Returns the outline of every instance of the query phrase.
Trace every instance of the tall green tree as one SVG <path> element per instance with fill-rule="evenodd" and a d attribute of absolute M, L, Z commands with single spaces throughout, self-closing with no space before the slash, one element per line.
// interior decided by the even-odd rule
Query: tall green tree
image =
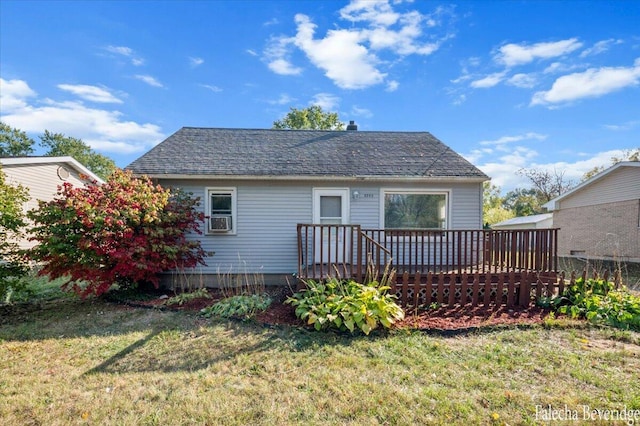
<path fill-rule="evenodd" d="M 60 133 L 52 133 L 45 129 L 45 133 L 40 138 L 40 143 L 43 147 L 48 149 L 45 156 L 71 156 L 101 178 L 105 180 L 116 170 L 115 162 L 110 158 L 96 152 L 82 140 L 72 137 L 68 137 Z"/>
<path fill-rule="evenodd" d="M 7 290 L 11 284 L 9 280 L 23 275 L 27 270 L 26 263 L 20 253 L 17 241 L 22 235 L 23 228 L 25 224 L 24 219 L 23 205 L 28 199 L 28 190 L 24 187 L 20 185 L 12 185 L 7 182 L 1 166 L 0 167 L 0 298 L 4 299 Z"/>
<path fill-rule="evenodd" d="M 502 204 L 505 209 L 512 212 L 514 216 L 528 216 L 543 213 L 542 205 L 548 201 L 541 196 L 540 192 L 533 188 L 516 188 L 506 194 Z"/>
<path fill-rule="evenodd" d="M 27 135 L 24 131 L 11 127 L 4 122 L 0 122 L 0 157 L 15 157 L 31 155 L 34 151 L 33 146 L 35 145 L 35 141 L 29 137 Z"/>
<path fill-rule="evenodd" d="M 490 226 L 495 224 L 512 218 L 515 216 L 515 211 L 505 208 L 504 204 L 505 198 L 501 194 L 501 188 L 488 182 L 484 182 L 483 187 L 483 220 L 486 225 Z"/>
<path fill-rule="evenodd" d="M 340 121 L 337 113 L 323 111 L 321 107 L 317 105 L 313 105 L 307 108 L 299 109 L 291 107 L 289 113 L 281 120 L 274 121 L 272 128 L 277 129 L 296 129 L 319 130 L 344 130 L 344 123 Z"/>

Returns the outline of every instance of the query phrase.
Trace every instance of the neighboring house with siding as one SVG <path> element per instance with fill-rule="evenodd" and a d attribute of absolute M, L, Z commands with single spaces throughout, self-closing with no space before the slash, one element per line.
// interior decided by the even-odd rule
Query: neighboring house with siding
<path fill-rule="evenodd" d="M 620 162 L 585 181 L 573 189 L 548 202 L 544 207 L 553 213 L 553 221 L 554 227 L 560 228 L 558 235 L 558 255 L 562 256 L 592 259 L 606 259 L 635 262 L 640 262 L 640 162 Z"/>
<path fill-rule="evenodd" d="M 57 192 L 59 186 L 68 181 L 75 186 L 83 186 L 92 181 L 103 183 L 101 179 L 73 158 L 68 156 L 58 157 L 45 157 L 16 157 L 0 158 L 0 163 L 6 178 L 6 183 L 10 185 L 20 184 L 28 189 L 30 198 L 23 208 L 25 212 L 38 207 L 38 200 L 48 201 L 53 199 Z M 19 242 L 22 249 L 30 247 L 35 244 L 25 239 Z"/>
<path fill-rule="evenodd" d="M 553 215 L 549 213 L 517 217 L 516 217 L 491 225 L 491 229 L 502 230 L 525 229 L 545 229 L 553 227 Z"/>
<path fill-rule="evenodd" d="M 184 127 L 128 166 L 137 175 L 147 175 L 165 187 L 179 187 L 199 197 L 207 219 L 201 240 L 203 248 L 212 255 L 205 259 L 208 266 L 199 271 L 204 275 L 231 272 L 262 273 L 267 281 L 283 283 L 283 276 L 290 276 L 297 271 L 297 223 L 357 224 L 370 228 L 482 229 L 482 184 L 489 177 L 428 132 L 396 132 L 360 131 L 352 124 L 347 131 L 201 128 Z"/>

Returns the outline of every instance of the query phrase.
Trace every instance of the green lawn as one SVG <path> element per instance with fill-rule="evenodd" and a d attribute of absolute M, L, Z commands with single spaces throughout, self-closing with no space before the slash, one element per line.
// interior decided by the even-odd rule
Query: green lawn
<path fill-rule="evenodd" d="M 576 410 L 581 417 L 585 406 L 595 409 L 640 410 L 640 333 L 616 331 L 609 328 L 548 326 L 523 329 L 505 328 L 447 337 L 416 331 L 396 331 L 386 334 L 354 337 L 282 327 L 269 327 L 236 321 L 202 319 L 194 314 L 125 307 L 97 300 L 87 301 L 65 298 L 41 303 L 38 309 L 5 313 L 0 318 L 0 424 L 13 425 L 29 424 L 64 425 L 71 424 L 130 425 L 229 424 L 349 424 L 360 425 L 391 424 L 543 424 L 541 407 Z"/>

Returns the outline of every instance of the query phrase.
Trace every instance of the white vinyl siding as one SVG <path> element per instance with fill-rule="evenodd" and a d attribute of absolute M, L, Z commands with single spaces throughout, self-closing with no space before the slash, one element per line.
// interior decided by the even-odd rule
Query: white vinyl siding
<path fill-rule="evenodd" d="M 36 209 L 39 205 L 38 200 L 49 201 L 56 197 L 58 187 L 66 182 L 70 183 L 75 187 L 81 187 L 85 185 L 85 181 L 81 179 L 77 171 L 65 164 L 53 163 L 39 163 L 34 164 L 23 164 L 3 165 L 2 170 L 5 174 L 7 184 L 14 185 L 20 184 L 27 188 L 29 192 L 29 200 L 22 206 L 25 213 L 29 210 Z M 26 238 L 18 242 L 21 248 L 28 248 L 32 247 L 36 244 Z M 59 174 L 60 167 L 64 167 L 68 171 L 69 175 L 66 179 L 62 179 Z"/>
<path fill-rule="evenodd" d="M 239 272 L 274 274 L 292 274 L 297 272 L 297 243 L 296 224 L 301 223 L 308 224 L 313 222 L 313 188 L 349 188 L 349 223 L 360 224 L 363 228 L 376 229 L 380 227 L 380 187 L 392 187 L 390 182 L 371 182 L 357 183 L 346 181 L 327 182 L 313 181 L 308 182 L 272 181 L 250 181 L 160 180 L 163 186 L 179 187 L 201 199 L 201 211 L 205 212 L 206 188 L 236 188 L 236 200 L 235 235 L 215 234 L 194 235 L 189 238 L 199 238 L 205 251 L 216 253 L 205 259 L 208 266 L 197 269 L 204 274 Z M 457 183 L 449 186 L 449 229 L 479 229 L 481 221 L 480 195 L 482 187 L 480 183 Z M 428 191 L 430 187 L 442 189 L 442 185 L 433 185 L 410 183 L 405 187 Z M 358 196 L 354 196 L 354 191 L 358 191 Z"/>

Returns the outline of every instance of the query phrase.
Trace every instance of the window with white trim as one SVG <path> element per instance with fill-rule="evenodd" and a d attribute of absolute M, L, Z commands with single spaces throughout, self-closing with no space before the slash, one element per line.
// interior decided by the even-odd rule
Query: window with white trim
<path fill-rule="evenodd" d="M 206 215 L 208 216 L 207 225 L 207 234 L 236 234 L 236 188 L 207 188 L 207 210 Z"/>
<path fill-rule="evenodd" d="M 384 220 L 383 227 L 387 229 L 447 229 L 448 223 L 448 192 L 432 192 L 393 190 L 383 190 L 383 204 Z"/>

